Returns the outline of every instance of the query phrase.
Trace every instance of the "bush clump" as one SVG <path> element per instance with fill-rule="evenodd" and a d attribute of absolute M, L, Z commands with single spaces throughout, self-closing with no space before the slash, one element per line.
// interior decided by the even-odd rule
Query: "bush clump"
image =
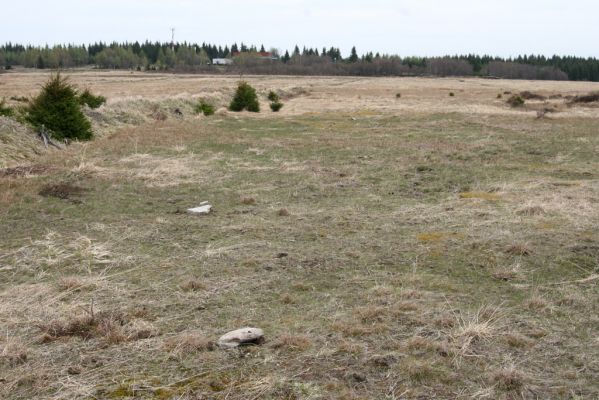
<path fill-rule="evenodd" d="M 520 107 L 524 105 L 525 103 L 525 101 L 521 96 L 517 95 L 512 95 L 507 101 L 508 104 L 512 107 Z"/>
<path fill-rule="evenodd" d="M 202 113 L 206 116 L 209 116 L 214 114 L 216 110 L 214 105 L 208 103 L 203 100 L 200 100 L 200 101 L 194 108 L 195 113 L 198 114 Z"/>
<path fill-rule="evenodd" d="M 450 97 L 454 97 L 455 95 L 455 93 L 454 92 L 450 92 L 449 95 Z"/>
<path fill-rule="evenodd" d="M 270 107 L 273 112 L 277 112 L 283 107 L 283 103 L 280 101 L 280 97 L 279 96 L 276 92 L 272 91 L 270 91 L 267 97 L 270 102 Z"/>
<path fill-rule="evenodd" d="M 231 111 L 239 112 L 245 110 L 252 112 L 260 112 L 260 107 L 255 89 L 246 82 L 241 81 L 239 84 L 234 97 L 230 104 L 229 109 Z"/>
<path fill-rule="evenodd" d="M 272 102 L 270 105 L 270 107 L 273 112 L 277 112 L 283 107 L 283 103 L 279 102 L 281 101 L 275 101 L 277 102 Z"/>
<path fill-rule="evenodd" d="M 86 88 L 79 96 L 79 103 L 82 105 L 86 105 L 92 109 L 96 109 L 106 103 L 106 97 L 99 95 L 97 96 L 92 94 L 90 90 Z"/>
<path fill-rule="evenodd" d="M 2 116 L 9 117 L 13 115 L 13 110 L 11 107 L 7 106 L 6 107 L 5 99 L 1 99 L 0 102 L 0 116 Z"/>
<path fill-rule="evenodd" d="M 280 97 L 279 96 L 276 92 L 272 91 L 270 91 L 267 97 L 269 101 L 273 102 L 278 102 L 280 101 Z"/>
<path fill-rule="evenodd" d="M 26 111 L 26 121 L 37 127 L 44 126 L 51 131 L 56 139 L 69 139 L 88 140 L 92 138 L 91 124 L 82 112 L 76 87 L 69 83 L 67 78 L 63 78 L 59 73 L 51 76 L 49 80 L 45 83 L 39 95 L 32 100 Z"/>

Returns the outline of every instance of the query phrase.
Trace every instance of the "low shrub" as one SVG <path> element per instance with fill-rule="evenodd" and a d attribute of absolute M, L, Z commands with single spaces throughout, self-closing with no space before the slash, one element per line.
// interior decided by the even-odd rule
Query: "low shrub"
<path fill-rule="evenodd" d="M 283 107 L 283 103 L 276 101 L 277 102 L 272 102 L 270 105 L 270 107 L 273 112 L 277 112 Z"/>
<path fill-rule="evenodd" d="M 92 94 L 90 90 L 86 88 L 78 97 L 80 105 L 86 105 L 92 109 L 96 109 L 106 103 L 106 98 L 100 95 L 97 96 Z"/>
<path fill-rule="evenodd" d="M 450 92 L 449 95 L 450 97 L 454 97 L 455 95 L 455 93 L 454 92 Z"/>
<path fill-rule="evenodd" d="M 260 107 L 255 89 L 246 82 L 241 81 L 239 84 L 234 97 L 230 104 L 229 109 L 230 111 L 239 112 L 245 110 L 252 112 L 260 112 Z"/>
<path fill-rule="evenodd" d="M 10 117 L 11 116 L 14 114 L 13 109 L 10 107 L 8 105 L 7 107 L 4 99 L 0 100 L 0 116 Z"/>
<path fill-rule="evenodd" d="M 56 139 L 69 139 L 88 140 L 92 138 L 91 124 L 82 112 L 76 87 L 69 83 L 67 78 L 63 78 L 59 73 L 52 75 L 49 79 L 43 86 L 39 95 L 32 100 L 26 110 L 26 121 L 37 127 L 44 126 L 51 131 Z"/>
<path fill-rule="evenodd" d="M 206 116 L 209 116 L 214 114 L 216 110 L 215 106 L 204 101 L 205 100 L 200 100 L 200 101 L 194 108 L 195 113 L 198 114 L 202 113 Z"/>
<path fill-rule="evenodd" d="M 507 101 L 508 104 L 512 107 L 520 107 L 524 105 L 525 103 L 525 101 L 521 96 L 517 95 L 512 95 Z"/>
<path fill-rule="evenodd" d="M 401 93 L 396 93 L 396 97 L 397 99 L 401 98 Z"/>
<path fill-rule="evenodd" d="M 276 92 L 272 91 L 270 91 L 267 97 L 269 101 L 270 101 L 274 103 L 281 101 L 279 96 Z"/>

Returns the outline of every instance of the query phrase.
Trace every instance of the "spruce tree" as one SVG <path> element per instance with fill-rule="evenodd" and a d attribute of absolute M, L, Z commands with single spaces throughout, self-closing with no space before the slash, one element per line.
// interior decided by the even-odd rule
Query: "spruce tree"
<path fill-rule="evenodd" d="M 234 97 L 229 106 L 229 110 L 237 112 L 245 110 L 252 112 L 260 112 L 260 107 L 255 89 L 246 82 L 240 81 L 237 90 Z"/>
<path fill-rule="evenodd" d="M 352 46 L 351 54 L 348 61 L 351 63 L 356 63 L 358 60 L 359 59 L 357 53 L 355 45 L 353 48 Z"/>
<path fill-rule="evenodd" d="M 60 139 L 66 138 L 71 139 L 88 140 L 92 138 L 92 132 L 90 123 L 82 112 L 76 88 L 68 82 L 68 78 L 64 78 L 58 73 L 51 76 L 49 80 L 45 83 L 39 95 L 32 100 L 27 110 L 26 120 L 36 127 L 44 126 L 52 132 L 55 138 Z"/>

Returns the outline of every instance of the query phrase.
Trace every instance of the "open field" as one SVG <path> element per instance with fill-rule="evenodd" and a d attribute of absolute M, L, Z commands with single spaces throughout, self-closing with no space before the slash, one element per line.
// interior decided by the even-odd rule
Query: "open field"
<path fill-rule="evenodd" d="M 273 88 L 281 91 L 285 106 L 279 114 L 271 113 L 264 101 L 261 114 L 219 112 L 208 118 L 189 115 L 195 99 L 206 96 L 223 107 L 234 90 L 236 77 L 88 72 L 72 73 L 72 81 L 109 97 L 109 104 L 89 114 L 101 135 L 93 142 L 72 145 L 64 151 L 1 152 L 0 181 L 0 399 L 127 399 L 593 399 L 599 396 L 599 107 L 567 105 L 563 97 L 599 90 L 599 84 L 466 79 L 245 77 L 263 96 Z M 248 325 L 265 329 L 266 344 L 230 351 L 215 349 L 212 343 L 224 332 Z M 24 72 L 0 75 L 0 98 L 34 94 L 46 75 Z M 546 101 L 529 101 L 522 110 L 506 106 L 507 93 L 525 90 L 555 97 Z M 189 215 L 184 210 L 210 200 L 215 212 L 202 218 Z M 556 110 L 537 120 L 537 109 Z M 184 117 L 173 116 L 172 107 L 182 108 Z M 12 124 L 10 132 L 26 129 Z"/>

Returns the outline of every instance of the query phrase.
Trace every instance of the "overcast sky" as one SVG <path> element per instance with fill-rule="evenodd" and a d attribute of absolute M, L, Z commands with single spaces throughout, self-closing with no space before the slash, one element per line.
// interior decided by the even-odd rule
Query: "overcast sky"
<path fill-rule="evenodd" d="M 239 42 L 291 50 L 295 44 L 321 48 L 333 46 L 340 47 L 345 56 L 354 44 L 360 53 L 367 51 L 404 55 L 440 55 L 460 53 L 472 53 L 508 56 L 520 54 L 571 55 L 599 57 L 599 0 L 272 0 L 112 0 L 90 1 L 82 0 L 26 1 L 0 0 L 4 3 L 0 25 L 0 43 L 11 42 L 41 44 L 150 40 L 170 41 L 170 28 L 175 27 L 176 41 L 206 42 L 224 45 Z"/>

